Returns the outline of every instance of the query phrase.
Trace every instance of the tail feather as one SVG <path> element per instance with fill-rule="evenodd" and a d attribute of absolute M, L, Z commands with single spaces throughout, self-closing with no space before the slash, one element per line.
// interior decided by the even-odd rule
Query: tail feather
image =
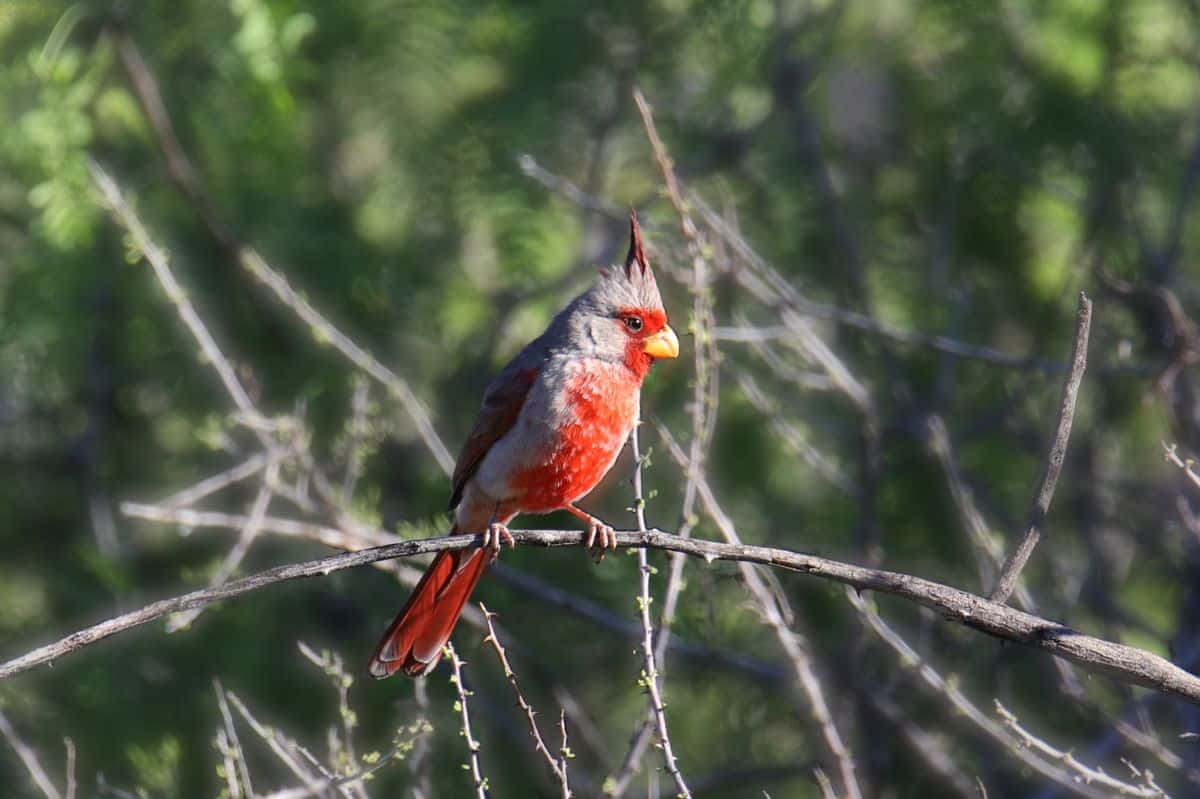
<path fill-rule="evenodd" d="M 382 637 L 368 666 L 369 673 L 376 678 L 385 678 L 401 670 L 410 677 L 426 674 L 435 667 L 467 600 L 488 564 L 487 552 L 477 549 L 439 552 L 414 590 L 403 608 Z"/>

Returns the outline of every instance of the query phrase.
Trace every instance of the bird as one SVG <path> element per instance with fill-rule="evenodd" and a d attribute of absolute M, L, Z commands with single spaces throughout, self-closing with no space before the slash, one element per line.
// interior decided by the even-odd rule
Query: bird
<path fill-rule="evenodd" d="M 452 534 L 483 534 L 479 548 L 438 552 L 376 648 L 367 669 L 377 679 L 400 672 L 413 677 L 428 674 L 436 666 L 464 606 L 486 568 L 497 557 L 502 543 L 516 544 L 507 525 L 519 514 L 544 514 L 565 509 L 588 525 L 584 544 L 598 561 L 617 543 L 612 527 L 576 506 L 612 468 L 639 418 L 641 385 L 655 361 L 679 357 L 679 340 L 668 321 L 656 280 L 646 258 L 636 213 L 630 212 L 630 245 L 624 263 L 601 268 L 593 284 L 557 314 L 543 333 L 519 352 L 489 383 L 475 423 L 460 452 L 451 480 Z"/>

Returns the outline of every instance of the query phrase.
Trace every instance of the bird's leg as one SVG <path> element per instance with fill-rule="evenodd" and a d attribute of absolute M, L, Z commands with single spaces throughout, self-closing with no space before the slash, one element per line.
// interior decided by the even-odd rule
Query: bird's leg
<path fill-rule="evenodd" d="M 492 549 L 491 557 L 492 561 L 496 561 L 503 543 L 507 543 L 511 549 L 515 549 L 515 539 L 505 523 L 496 521 L 496 514 L 499 510 L 499 504 L 493 514 L 492 520 L 483 534 L 483 540 L 481 544 L 481 549 Z"/>
<path fill-rule="evenodd" d="M 586 540 L 585 544 L 597 563 L 602 561 L 608 549 L 616 549 L 616 537 L 613 527 L 573 505 L 567 505 L 565 509 L 588 524 Z"/>

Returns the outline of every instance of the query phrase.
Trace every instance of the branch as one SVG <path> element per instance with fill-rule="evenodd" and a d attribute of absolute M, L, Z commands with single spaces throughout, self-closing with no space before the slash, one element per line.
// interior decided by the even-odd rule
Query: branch
<path fill-rule="evenodd" d="M 688 538 L 699 519 L 694 511 L 696 501 L 696 482 L 694 475 L 702 468 L 715 429 L 719 390 L 717 344 L 710 332 L 715 323 L 705 245 L 683 202 L 671 160 L 657 132 L 650 109 L 639 89 L 634 89 L 634 99 L 642 118 L 644 128 L 667 187 L 671 201 L 678 213 L 692 267 L 689 288 L 693 301 L 691 326 L 694 341 L 692 399 L 689 409 L 692 425 L 689 459 L 695 471 L 689 471 L 683 493 L 678 535 Z M 654 657 L 661 671 L 665 664 L 666 653 L 672 642 L 672 626 L 678 601 L 683 589 L 683 570 L 687 557 L 677 553 L 672 555 L 660 613 Z M 625 757 L 606 794 L 613 797 L 623 797 L 638 769 L 655 725 L 655 715 L 650 711 L 636 729 Z"/>
<path fill-rule="evenodd" d="M 251 426 L 266 449 L 274 448 L 274 442 L 264 433 L 261 416 L 238 377 L 235 368 L 224 355 L 169 267 L 169 258 L 166 252 L 154 242 L 112 178 L 97 162 L 89 159 L 88 165 L 95 185 L 117 221 L 128 233 L 137 249 L 150 265 L 155 276 L 200 350 L 204 358 L 212 367 L 240 413 L 249 421 L 259 422 Z"/>
<path fill-rule="evenodd" d="M 994 702 L 996 710 L 1006 726 L 1016 734 L 1024 745 L 1046 757 L 1059 762 L 1069 771 L 1077 774 L 1085 784 L 1096 784 L 1115 791 L 1122 796 L 1155 797 L 1166 797 L 1165 793 L 1154 781 L 1153 776 L 1149 771 L 1135 770 L 1134 775 L 1143 781 L 1144 785 L 1135 785 L 1118 780 L 1105 773 L 1103 769 L 1090 767 L 1076 759 L 1071 751 L 1063 751 L 1038 738 L 1021 726 L 1016 716 L 1012 713 L 997 699 Z"/>
<path fill-rule="evenodd" d="M 1176 443 L 1168 445 L 1165 441 L 1162 444 L 1164 451 L 1164 458 L 1169 462 L 1180 468 L 1191 482 L 1200 489 L 1200 473 L 1196 469 L 1196 463 L 1189 457 L 1186 461 L 1178 455 Z"/>
<path fill-rule="evenodd" d="M 602 629 L 626 638 L 641 639 L 640 624 L 623 619 L 599 603 L 546 582 L 531 574 L 498 562 L 489 567 L 489 574 L 537 601 L 542 608 L 551 607 L 571 613 Z M 317 523 L 289 518 L 269 516 L 263 520 L 262 532 L 315 541 L 333 549 L 353 551 L 400 542 L 405 540 L 394 533 L 361 525 L 351 532 Z M 737 651 L 717 648 L 672 635 L 668 649 L 702 666 L 715 666 L 743 673 L 757 680 L 776 681 L 782 672 L 774 665 Z M 121 505 L 122 513 L 133 518 L 176 525 L 185 530 L 216 528 L 239 531 L 249 523 L 249 516 L 212 511 L 199 511 L 188 508 L 166 510 L 160 506 L 126 502 Z M 400 583 L 412 589 L 422 577 L 422 570 L 412 565 L 382 560 L 372 565 L 395 576 Z M 464 606 L 462 620 L 485 632 L 482 614 L 473 605 Z"/>
<path fill-rule="evenodd" d="M 176 135 L 153 73 L 142 57 L 136 43 L 123 29 L 114 32 L 119 54 L 135 95 L 145 114 L 166 162 L 168 175 L 179 191 L 192 206 L 214 239 L 244 268 L 274 293 L 278 300 L 291 309 L 305 322 L 316 340 L 323 343 L 327 342 L 397 397 L 410 417 L 423 441 L 446 474 L 452 472 L 454 460 L 434 428 L 429 413 L 405 381 L 377 360 L 329 322 L 288 284 L 285 278 L 244 242 L 220 219 L 199 178 L 198 173 Z"/>
<path fill-rule="evenodd" d="M 1104 793 L 1076 779 L 1074 775 L 1033 753 L 999 723 L 987 715 L 966 697 L 956 680 L 945 677 L 924 660 L 909 643 L 887 625 L 870 603 L 854 592 L 846 589 L 847 599 L 870 629 L 897 654 L 900 667 L 910 671 L 932 692 L 948 701 L 954 714 L 967 720 L 1005 751 L 1034 771 L 1076 794 L 1091 799 L 1103 799 Z"/>
<path fill-rule="evenodd" d="M 231 799 L 237 799 L 243 795 L 248 799 L 255 797 L 249 769 L 224 689 L 219 680 L 214 678 L 213 686 L 223 724 L 220 732 L 225 742 L 223 754 L 226 762 L 225 768 Z"/>
<path fill-rule="evenodd" d="M 744 563 L 739 565 L 742 579 L 748 591 L 756 600 L 764 620 L 772 630 L 792 667 L 797 683 L 807 699 L 812 719 L 832 761 L 828 764 L 835 769 L 848 799 L 860 799 L 862 792 L 858 783 L 853 755 L 843 740 L 816 670 L 806 637 L 793 628 L 794 613 L 782 588 L 771 574 Z M 699 497 L 710 518 L 731 545 L 741 546 L 741 540 L 732 521 L 720 505 L 704 476 L 693 472 Z M 665 427 L 660 424 L 659 431 L 672 457 L 687 471 L 691 468 L 683 452 Z"/>
<path fill-rule="evenodd" d="M 477 799 L 488 799 L 487 788 L 487 780 L 483 777 L 479 757 L 480 745 L 473 736 L 472 732 L 468 707 L 468 696 L 474 693 L 466 689 L 462 679 L 462 667 L 464 663 L 454 649 L 452 644 L 446 643 L 445 650 L 453 671 L 451 681 L 457 692 L 456 710 L 460 712 L 462 723 L 461 733 L 465 739 L 469 753 L 469 766 Z"/>
<path fill-rule="evenodd" d="M 649 610 L 651 600 L 650 587 L 650 568 L 645 548 L 639 548 L 638 553 L 638 565 L 640 577 L 640 593 L 637 599 L 639 614 L 643 632 L 642 644 L 643 670 L 641 679 L 649 698 L 650 710 L 654 717 L 665 768 L 675 784 L 678 798 L 683 799 L 693 799 L 679 768 L 669 734 L 662 692 L 661 678 L 656 662 L 652 623 Z M 639 532 L 646 531 L 642 475 L 645 462 L 640 450 L 638 434 L 638 421 L 631 432 L 630 441 L 634 463 L 633 487 L 635 496 L 635 511 Z"/>
<path fill-rule="evenodd" d="M 62 799 L 62 795 L 53 784 L 39 760 L 35 751 L 21 740 L 5 715 L 0 711 L 0 734 L 5 738 L 25 767 L 31 780 L 36 786 L 46 799 Z"/>
<path fill-rule="evenodd" d="M 1079 298 L 1076 329 L 1071 358 L 1071 367 L 1063 387 L 1055 433 L 1045 470 L 1040 480 L 1022 539 L 1006 561 L 996 585 L 989 597 L 992 601 L 1005 603 L 1014 591 L 1021 572 L 1029 559 L 1040 538 L 1040 528 L 1048 511 L 1065 458 L 1080 384 L 1086 367 L 1088 341 L 1091 323 L 1092 303 L 1081 291 Z"/>
<path fill-rule="evenodd" d="M 1200 706 L 1200 679 L 1157 655 L 1136 648 L 1085 635 L 1066 626 L 986 599 L 969 592 L 911 575 L 855 565 L 784 549 L 681 538 L 655 528 L 642 532 L 619 531 L 615 534 L 617 547 L 657 549 L 684 553 L 711 562 L 716 560 L 761 564 L 837 582 L 860 590 L 890 594 L 934 610 L 946 620 L 1077 663 L 1088 670 L 1127 683 L 1178 696 Z M 326 575 L 334 572 L 393 559 L 480 546 L 482 535 L 458 535 L 414 540 L 275 567 L 226 584 L 159 601 L 76 632 L 0 665 L 0 679 L 5 679 L 129 629 L 173 613 L 241 595 L 284 581 Z M 538 530 L 513 530 L 515 543 L 546 548 L 583 547 L 587 534 L 582 531 Z"/>
<path fill-rule="evenodd" d="M 280 302 L 289 308 L 307 325 L 314 340 L 320 343 L 327 343 L 384 387 L 401 402 L 416 428 L 422 440 L 444 472 L 449 475 L 453 469 L 454 459 L 433 426 L 428 410 L 404 380 L 332 324 L 292 287 L 281 273 L 275 270 L 255 251 L 243 247 L 240 257 L 241 265 L 268 288 Z"/>
<path fill-rule="evenodd" d="M 490 643 L 496 652 L 506 678 L 513 690 L 518 707 L 525 713 L 537 753 L 543 757 L 560 787 L 562 799 L 571 799 L 572 794 L 567 778 L 565 761 L 556 760 L 546 745 L 536 721 L 536 712 L 525 697 L 518 684 L 515 672 L 509 662 L 506 651 L 500 642 L 492 622 L 492 617 L 497 614 L 489 612 L 483 603 L 478 603 L 489 632 L 484 643 Z"/>

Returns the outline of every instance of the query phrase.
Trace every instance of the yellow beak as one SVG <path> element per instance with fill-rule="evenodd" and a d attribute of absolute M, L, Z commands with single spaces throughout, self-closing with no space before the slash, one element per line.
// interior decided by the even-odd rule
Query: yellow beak
<path fill-rule="evenodd" d="M 676 334 L 669 326 L 665 326 L 662 330 L 647 338 L 644 343 L 644 352 L 656 359 L 673 359 L 678 357 L 679 351 L 679 341 Z"/>

